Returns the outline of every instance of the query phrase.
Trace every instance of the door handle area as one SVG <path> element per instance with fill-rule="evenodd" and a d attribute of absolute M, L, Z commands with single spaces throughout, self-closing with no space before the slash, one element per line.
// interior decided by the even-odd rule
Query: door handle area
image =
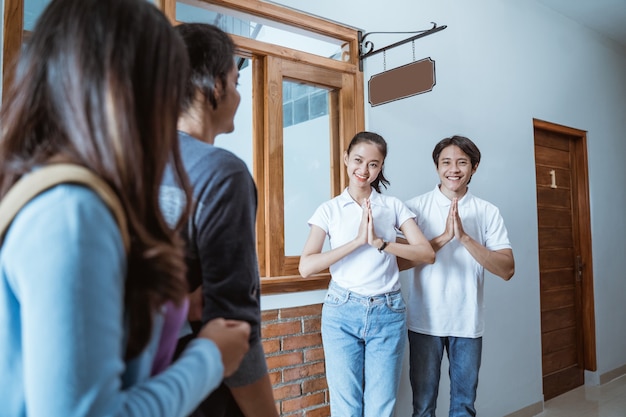
<path fill-rule="evenodd" d="M 580 255 L 579 255 L 577 256 L 576 257 L 576 281 L 582 281 L 583 271 L 584 264 Z"/>

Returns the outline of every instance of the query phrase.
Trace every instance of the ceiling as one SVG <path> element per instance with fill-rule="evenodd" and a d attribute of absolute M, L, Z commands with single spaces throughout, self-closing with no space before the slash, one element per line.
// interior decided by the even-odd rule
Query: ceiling
<path fill-rule="evenodd" d="M 540 3 L 603 35 L 616 41 L 626 48 L 626 0 L 536 0 Z"/>

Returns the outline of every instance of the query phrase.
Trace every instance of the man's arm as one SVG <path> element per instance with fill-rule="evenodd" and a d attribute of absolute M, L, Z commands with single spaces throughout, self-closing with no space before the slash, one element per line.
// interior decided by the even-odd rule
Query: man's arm
<path fill-rule="evenodd" d="M 507 281 L 514 275 L 514 259 L 512 249 L 503 249 L 495 251 L 490 250 L 475 240 L 464 231 L 463 226 L 458 211 L 457 199 L 453 199 L 450 212 L 453 218 L 454 226 L 454 234 L 460 242 L 468 251 L 480 265 L 482 265 L 485 269 Z"/>
<path fill-rule="evenodd" d="M 255 416 L 262 417 L 278 417 L 278 412 L 274 402 L 273 391 L 269 376 L 267 372 L 263 377 L 251 384 L 242 387 L 230 388 L 232 395 L 243 413 L 247 417 Z"/>
<path fill-rule="evenodd" d="M 485 269 L 507 281 L 514 275 L 515 268 L 514 265 L 514 259 L 512 249 L 505 249 L 493 251 L 486 248 L 466 234 L 460 240 L 463 245 L 479 264 L 481 264 Z"/>
<path fill-rule="evenodd" d="M 436 253 L 454 238 L 454 219 L 452 205 L 451 207 L 446 220 L 446 227 L 443 233 L 433 238 L 429 241 L 430 245 L 435 253 L 436 258 Z M 411 261 L 401 258 L 397 258 L 399 270 L 401 271 L 412 268 L 420 264 L 420 263 Z M 407 242 L 406 240 L 401 238 L 396 240 L 400 242 Z M 418 211 L 414 209 L 414 207 L 413 210 Z"/>

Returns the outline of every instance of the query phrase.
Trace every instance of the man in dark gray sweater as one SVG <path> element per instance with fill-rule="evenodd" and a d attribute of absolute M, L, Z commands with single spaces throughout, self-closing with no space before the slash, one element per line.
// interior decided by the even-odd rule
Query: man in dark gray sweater
<path fill-rule="evenodd" d="M 195 310 L 202 310 L 195 315 L 202 321 L 191 323 L 192 329 L 216 317 L 248 321 L 251 326 L 250 348 L 239 369 L 205 400 L 192 416 L 201 417 L 278 417 L 260 336 L 260 287 L 256 243 L 257 189 L 245 163 L 229 151 L 213 146 L 216 135 L 234 131 L 234 117 L 241 98 L 237 89 L 239 72 L 235 62 L 233 42 L 228 35 L 216 27 L 208 24 L 181 24 L 175 28 L 186 43 L 191 63 L 191 74 L 178 124 L 181 157 L 194 191 L 195 206 L 185 234 L 188 250 L 189 282 L 191 291 L 190 320 Z M 165 175 L 160 192 L 160 204 L 169 222 L 175 222 L 181 210 L 182 195 L 169 170 Z M 192 337 L 193 333 L 180 341 L 181 348 Z"/>

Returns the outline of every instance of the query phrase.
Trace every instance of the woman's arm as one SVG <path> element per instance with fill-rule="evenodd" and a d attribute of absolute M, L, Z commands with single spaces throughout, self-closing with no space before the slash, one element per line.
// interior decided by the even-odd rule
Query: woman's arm
<path fill-rule="evenodd" d="M 370 210 L 368 202 L 364 201 L 362 205 L 362 216 L 357 235 L 353 240 L 343 245 L 322 253 L 322 250 L 326 235 L 325 231 L 316 225 L 311 225 L 310 232 L 302 252 L 299 265 L 299 271 L 304 278 L 328 268 L 333 264 L 354 251 L 361 246 L 368 243 L 368 230 L 370 223 Z"/>
<path fill-rule="evenodd" d="M 398 262 L 401 270 L 406 269 L 424 263 L 432 264 L 435 260 L 435 253 L 432 247 L 419 228 L 413 218 L 407 220 L 401 225 L 400 229 L 407 240 L 399 240 L 395 242 L 389 242 L 384 250 L 394 255 L 398 258 L 404 259 L 409 262 L 407 264 Z M 383 240 L 379 238 L 381 245 Z"/>
<path fill-rule="evenodd" d="M 19 298 L 21 318 L 24 400 L 29 416 L 72 415 L 111 416 L 185 416 L 221 381 L 224 371 L 219 350 L 213 341 L 197 339 L 177 362 L 155 378 L 149 378 L 150 367 L 126 380 L 128 387 L 123 387 L 122 376 L 125 372 L 124 281 L 126 270 L 125 254 L 118 228 L 108 209 L 92 191 L 78 186 L 60 186 L 46 192 L 25 207 L 16 219 L 3 247 L 3 255 L 10 255 L 7 272 Z"/>
<path fill-rule="evenodd" d="M 339 247 L 330 250 L 326 252 L 322 252 L 323 245 L 326 237 L 326 233 L 319 226 L 311 225 L 309 235 L 305 244 L 300 258 L 299 269 L 300 274 L 305 278 L 313 274 L 318 273 L 341 259 L 352 252 L 359 247 L 366 243 L 365 239 L 359 237 Z"/>

